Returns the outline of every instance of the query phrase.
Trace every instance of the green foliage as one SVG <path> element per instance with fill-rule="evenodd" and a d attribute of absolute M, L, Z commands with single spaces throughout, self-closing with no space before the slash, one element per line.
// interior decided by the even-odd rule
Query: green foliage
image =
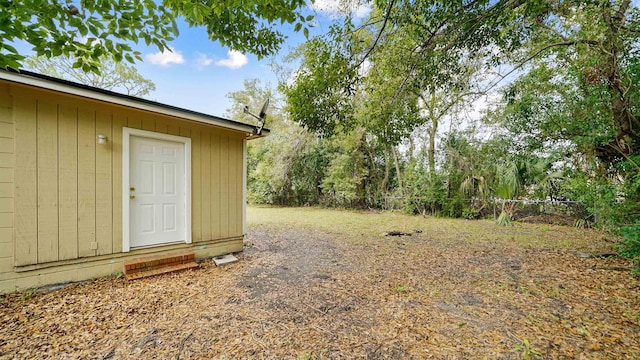
<path fill-rule="evenodd" d="M 539 351 L 531 346 L 530 342 L 525 338 L 522 342 L 522 344 L 518 344 L 514 346 L 514 349 L 522 352 L 523 359 L 528 360 L 532 358 L 532 356 L 538 357 L 539 356 L 543 356 L 543 354 Z"/>
<path fill-rule="evenodd" d="M 335 148 L 321 186 L 325 195 L 324 203 L 328 205 L 347 206 L 354 206 L 360 204 L 365 197 L 365 180 L 369 174 L 369 170 L 367 166 L 367 160 L 364 155 L 367 151 L 365 149 L 366 145 L 361 131 L 355 131 L 344 137 L 336 138 L 333 144 Z"/>
<path fill-rule="evenodd" d="M 505 226 L 512 225 L 511 219 L 511 215 L 508 211 L 503 209 L 500 214 L 496 220 L 496 222 L 498 225 Z"/>
<path fill-rule="evenodd" d="M 286 205 L 303 205 L 319 203 L 322 193 L 321 183 L 329 161 L 327 155 L 327 142 L 305 131 L 299 126 L 289 121 L 281 109 L 281 100 L 278 93 L 267 84 L 263 85 L 256 79 L 245 80 L 245 89 L 231 93 L 227 96 L 232 100 L 232 106 L 227 112 L 228 116 L 247 122 L 255 121 L 243 112 L 244 105 L 254 109 L 259 108 L 267 97 L 271 98 L 271 105 L 267 117 L 267 126 L 272 132 L 267 138 L 249 141 L 248 146 L 247 165 L 248 177 L 247 182 L 248 200 L 253 203 L 266 203 Z"/>
<path fill-rule="evenodd" d="M 632 258 L 640 259 L 640 221 L 637 220 L 636 224 L 625 225 L 620 228 L 620 231 L 623 237 L 623 241 L 620 245 L 620 251 L 621 255 Z"/>
<path fill-rule="evenodd" d="M 251 52 L 260 58 L 274 54 L 278 51 L 286 39 L 285 35 L 275 29 L 276 23 L 285 24 L 294 24 L 294 31 L 298 32 L 304 29 L 306 34 L 308 31 L 303 25 L 312 20 L 313 16 L 303 16 L 299 10 L 306 5 L 305 0 L 254 0 L 248 1 L 226 0 L 207 0 L 195 2 L 182 0 L 164 0 L 163 5 L 171 9 L 174 16 L 182 16 L 190 26 L 204 26 L 211 40 L 220 42 L 222 46 L 244 52 Z"/>
<path fill-rule="evenodd" d="M 403 285 L 398 285 L 394 287 L 393 287 L 392 291 L 398 293 L 403 293 L 409 290 Z"/>
<path fill-rule="evenodd" d="M 585 219 L 598 223 L 601 228 L 606 228 L 613 229 L 618 220 L 618 204 L 617 200 L 618 194 L 618 187 L 613 179 L 600 179 L 595 181 L 587 174 L 577 171 L 571 174 L 562 188 L 560 192 L 563 197 L 574 200 L 586 205 L 591 218 Z"/>
<path fill-rule="evenodd" d="M 298 355 L 297 359 L 300 360 L 314 360 L 318 359 L 318 357 L 315 352 L 306 350 L 308 351 L 304 351 Z"/>
<path fill-rule="evenodd" d="M 319 174 L 326 203 L 345 205 L 363 203 L 384 206 L 391 202 L 408 212 L 470 217 L 479 216 L 497 200 L 503 202 L 499 222 L 507 225 L 512 219 L 515 199 L 565 199 L 586 205 L 591 216 L 582 220 L 613 231 L 621 231 L 628 224 L 635 224 L 640 212 L 640 160 L 636 150 L 639 146 L 640 72 L 640 14 L 636 3 L 607 1 L 580 3 L 549 1 L 519 2 L 469 2 L 427 1 L 417 2 L 377 1 L 370 18 L 357 29 L 348 18 L 342 26 L 335 25 L 325 37 L 310 40 L 293 55 L 302 62 L 293 82 L 283 87 L 292 121 L 327 139 L 323 154 L 326 171 Z M 457 116 L 468 104 L 471 94 L 481 92 L 482 75 L 502 64 L 511 66 L 501 102 L 486 115 L 484 128 L 477 130 L 474 123 L 464 131 L 456 131 Z M 361 132 L 361 142 L 343 143 L 355 130 Z M 449 134 L 441 135 L 444 121 L 450 121 Z M 410 149 L 394 156 L 408 141 Z M 426 143 L 415 152 L 414 141 Z"/>
<path fill-rule="evenodd" d="M 26 68 L 47 75 L 107 90 L 118 91 L 125 93 L 132 96 L 142 97 L 148 95 L 155 90 L 155 85 L 152 81 L 145 78 L 140 74 L 135 67 L 124 63 L 115 62 L 106 56 L 101 56 L 98 60 L 98 73 L 86 72 L 74 66 L 76 61 L 74 55 L 68 57 L 62 56 L 53 58 L 41 57 L 30 57 L 25 59 Z"/>
<path fill-rule="evenodd" d="M 302 125 L 309 130 L 325 137 L 329 137 L 338 132 L 347 132 L 354 127 L 353 101 L 351 97 L 355 92 L 353 84 L 357 75 L 349 55 L 341 51 L 342 44 L 336 44 L 325 41 L 320 38 L 313 38 L 300 48 L 299 53 L 303 60 L 302 66 L 295 74 L 294 82 L 290 85 L 283 85 L 282 90 L 287 98 L 287 110 L 292 120 Z"/>
<path fill-rule="evenodd" d="M 17 1 L 1 0 L 0 6 L 3 10 L 0 14 L 0 39 L 0 68 L 20 69 L 25 58 L 12 44 L 23 41 L 30 44 L 37 56 L 54 57 L 60 56 L 75 57 L 74 67 L 86 72 L 100 72 L 100 58 L 107 56 L 117 62 L 141 60 L 141 54 L 131 48 L 130 43 L 143 43 L 156 46 L 160 51 L 169 49 L 167 43 L 179 34 L 175 19 L 182 16 L 190 26 L 206 26 L 210 38 L 238 51 L 251 52 L 262 58 L 277 52 L 285 39 L 284 35 L 271 26 L 277 22 L 295 24 L 295 30 L 299 31 L 312 18 L 303 16 L 299 11 L 306 3 L 302 0 L 277 0 L 225 1 L 209 0 L 202 2 L 179 0 L 165 0 L 160 3 L 153 0 L 130 1 L 124 0 L 74 2 L 70 0 L 35 0 Z"/>
<path fill-rule="evenodd" d="M 129 43 L 143 41 L 147 44 L 152 44 L 163 50 L 167 48 L 167 44 L 178 32 L 172 12 L 164 6 L 158 5 L 154 0 L 130 1 L 126 0 L 108 1 L 82 1 L 79 8 L 72 0 L 57 1 L 47 0 L 0 1 L 0 6 L 3 10 L 0 14 L 0 26 L 3 30 L 0 34 L 0 68 L 8 68 L 19 69 L 25 57 L 9 44 L 22 41 L 31 45 L 37 56 L 53 57 L 62 56 L 75 56 L 74 66 L 85 72 L 99 72 L 99 59 L 104 56 L 110 56 L 117 62 L 124 60 L 133 63 L 135 59 L 141 60 L 141 54 L 130 47 Z"/>
<path fill-rule="evenodd" d="M 33 296 L 37 294 L 38 290 L 39 289 L 33 288 L 32 288 L 25 290 L 21 297 L 21 301 L 26 301 L 33 297 Z"/>
<path fill-rule="evenodd" d="M 474 207 L 465 207 L 462 209 L 462 213 L 461 217 L 467 219 L 471 220 L 474 219 L 478 219 L 480 216 L 480 210 Z"/>
<path fill-rule="evenodd" d="M 455 217 L 457 199 L 449 199 L 446 178 L 439 174 L 428 174 L 425 168 L 420 168 L 419 172 L 419 176 L 412 178 L 410 177 L 405 179 L 407 184 L 406 188 L 407 194 L 407 199 L 405 207 L 405 212 L 410 213 L 414 213 L 451 216 Z M 453 197 L 457 197 L 456 193 Z"/>

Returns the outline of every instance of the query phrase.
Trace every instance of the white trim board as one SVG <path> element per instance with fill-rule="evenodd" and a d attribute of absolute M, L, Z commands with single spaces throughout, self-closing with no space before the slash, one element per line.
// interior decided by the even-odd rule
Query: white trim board
<path fill-rule="evenodd" d="M 172 135 L 124 127 L 123 128 L 122 151 L 122 236 L 122 252 L 128 252 L 131 250 L 130 233 L 130 201 L 129 197 L 130 193 L 130 136 L 135 136 L 168 141 L 184 143 L 185 169 L 185 243 L 192 243 L 191 212 L 191 139 L 186 137 Z"/>

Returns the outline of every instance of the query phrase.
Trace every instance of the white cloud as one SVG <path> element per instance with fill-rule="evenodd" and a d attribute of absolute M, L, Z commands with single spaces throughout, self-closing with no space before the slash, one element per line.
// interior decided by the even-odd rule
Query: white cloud
<path fill-rule="evenodd" d="M 231 69 L 237 69 L 242 67 L 248 63 L 248 59 L 245 55 L 238 51 L 234 50 L 228 51 L 228 55 L 227 59 L 220 60 L 215 62 L 215 65 L 227 67 Z"/>
<path fill-rule="evenodd" d="M 206 55 L 201 53 L 197 53 L 196 52 L 197 56 L 195 60 L 197 68 L 203 68 L 208 66 L 212 64 L 214 60 L 210 58 Z"/>
<path fill-rule="evenodd" d="M 357 18 L 365 18 L 372 10 L 371 2 L 364 0 L 316 0 L 308 5 L 314 10 L 323 13 L 329 17 L 334 18 L 341 17 L 348 13 L 350 13 Z"/>
<path fill-rule="evenodd" d="M 181 64 L 185 62 L 185 61 L 181 53 L 172 49 L 167 49 L 162 52 L 151 54 L 146 54 L 146 59 L 152 63 L 152 64 L 157 65 L 166 66 L 172 63 Z"/>

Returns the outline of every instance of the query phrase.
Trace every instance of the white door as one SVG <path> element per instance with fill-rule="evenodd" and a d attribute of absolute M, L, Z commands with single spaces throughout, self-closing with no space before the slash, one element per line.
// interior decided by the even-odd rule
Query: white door
<path fill-rule="evenodd" d="M 131 248 L 179 242 L 187 242 L 185 227 L 186 190 L 185 171 L 185 143 L 135 136 L 130 136 L 129 189 L 122 189 L 129 191 L 130 235 L 130 244 Z"/>

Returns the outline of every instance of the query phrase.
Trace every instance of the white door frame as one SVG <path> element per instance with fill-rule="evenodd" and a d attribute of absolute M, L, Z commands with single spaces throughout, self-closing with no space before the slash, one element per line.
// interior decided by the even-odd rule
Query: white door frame
<path fill-rule="evenodd" d="M 185 170 L 185 243 L 192 243 L 191 220 L 191 139 L 186 137 L 172 135 L 124 127 L 123 128 L 122 151 L 122 249 L 123 253 L 131 251 L 130 244 L 130 194 L 129 190 L 130 186 L 130 136 L 134 136 L 161 140 L 184 143 Z"/>

